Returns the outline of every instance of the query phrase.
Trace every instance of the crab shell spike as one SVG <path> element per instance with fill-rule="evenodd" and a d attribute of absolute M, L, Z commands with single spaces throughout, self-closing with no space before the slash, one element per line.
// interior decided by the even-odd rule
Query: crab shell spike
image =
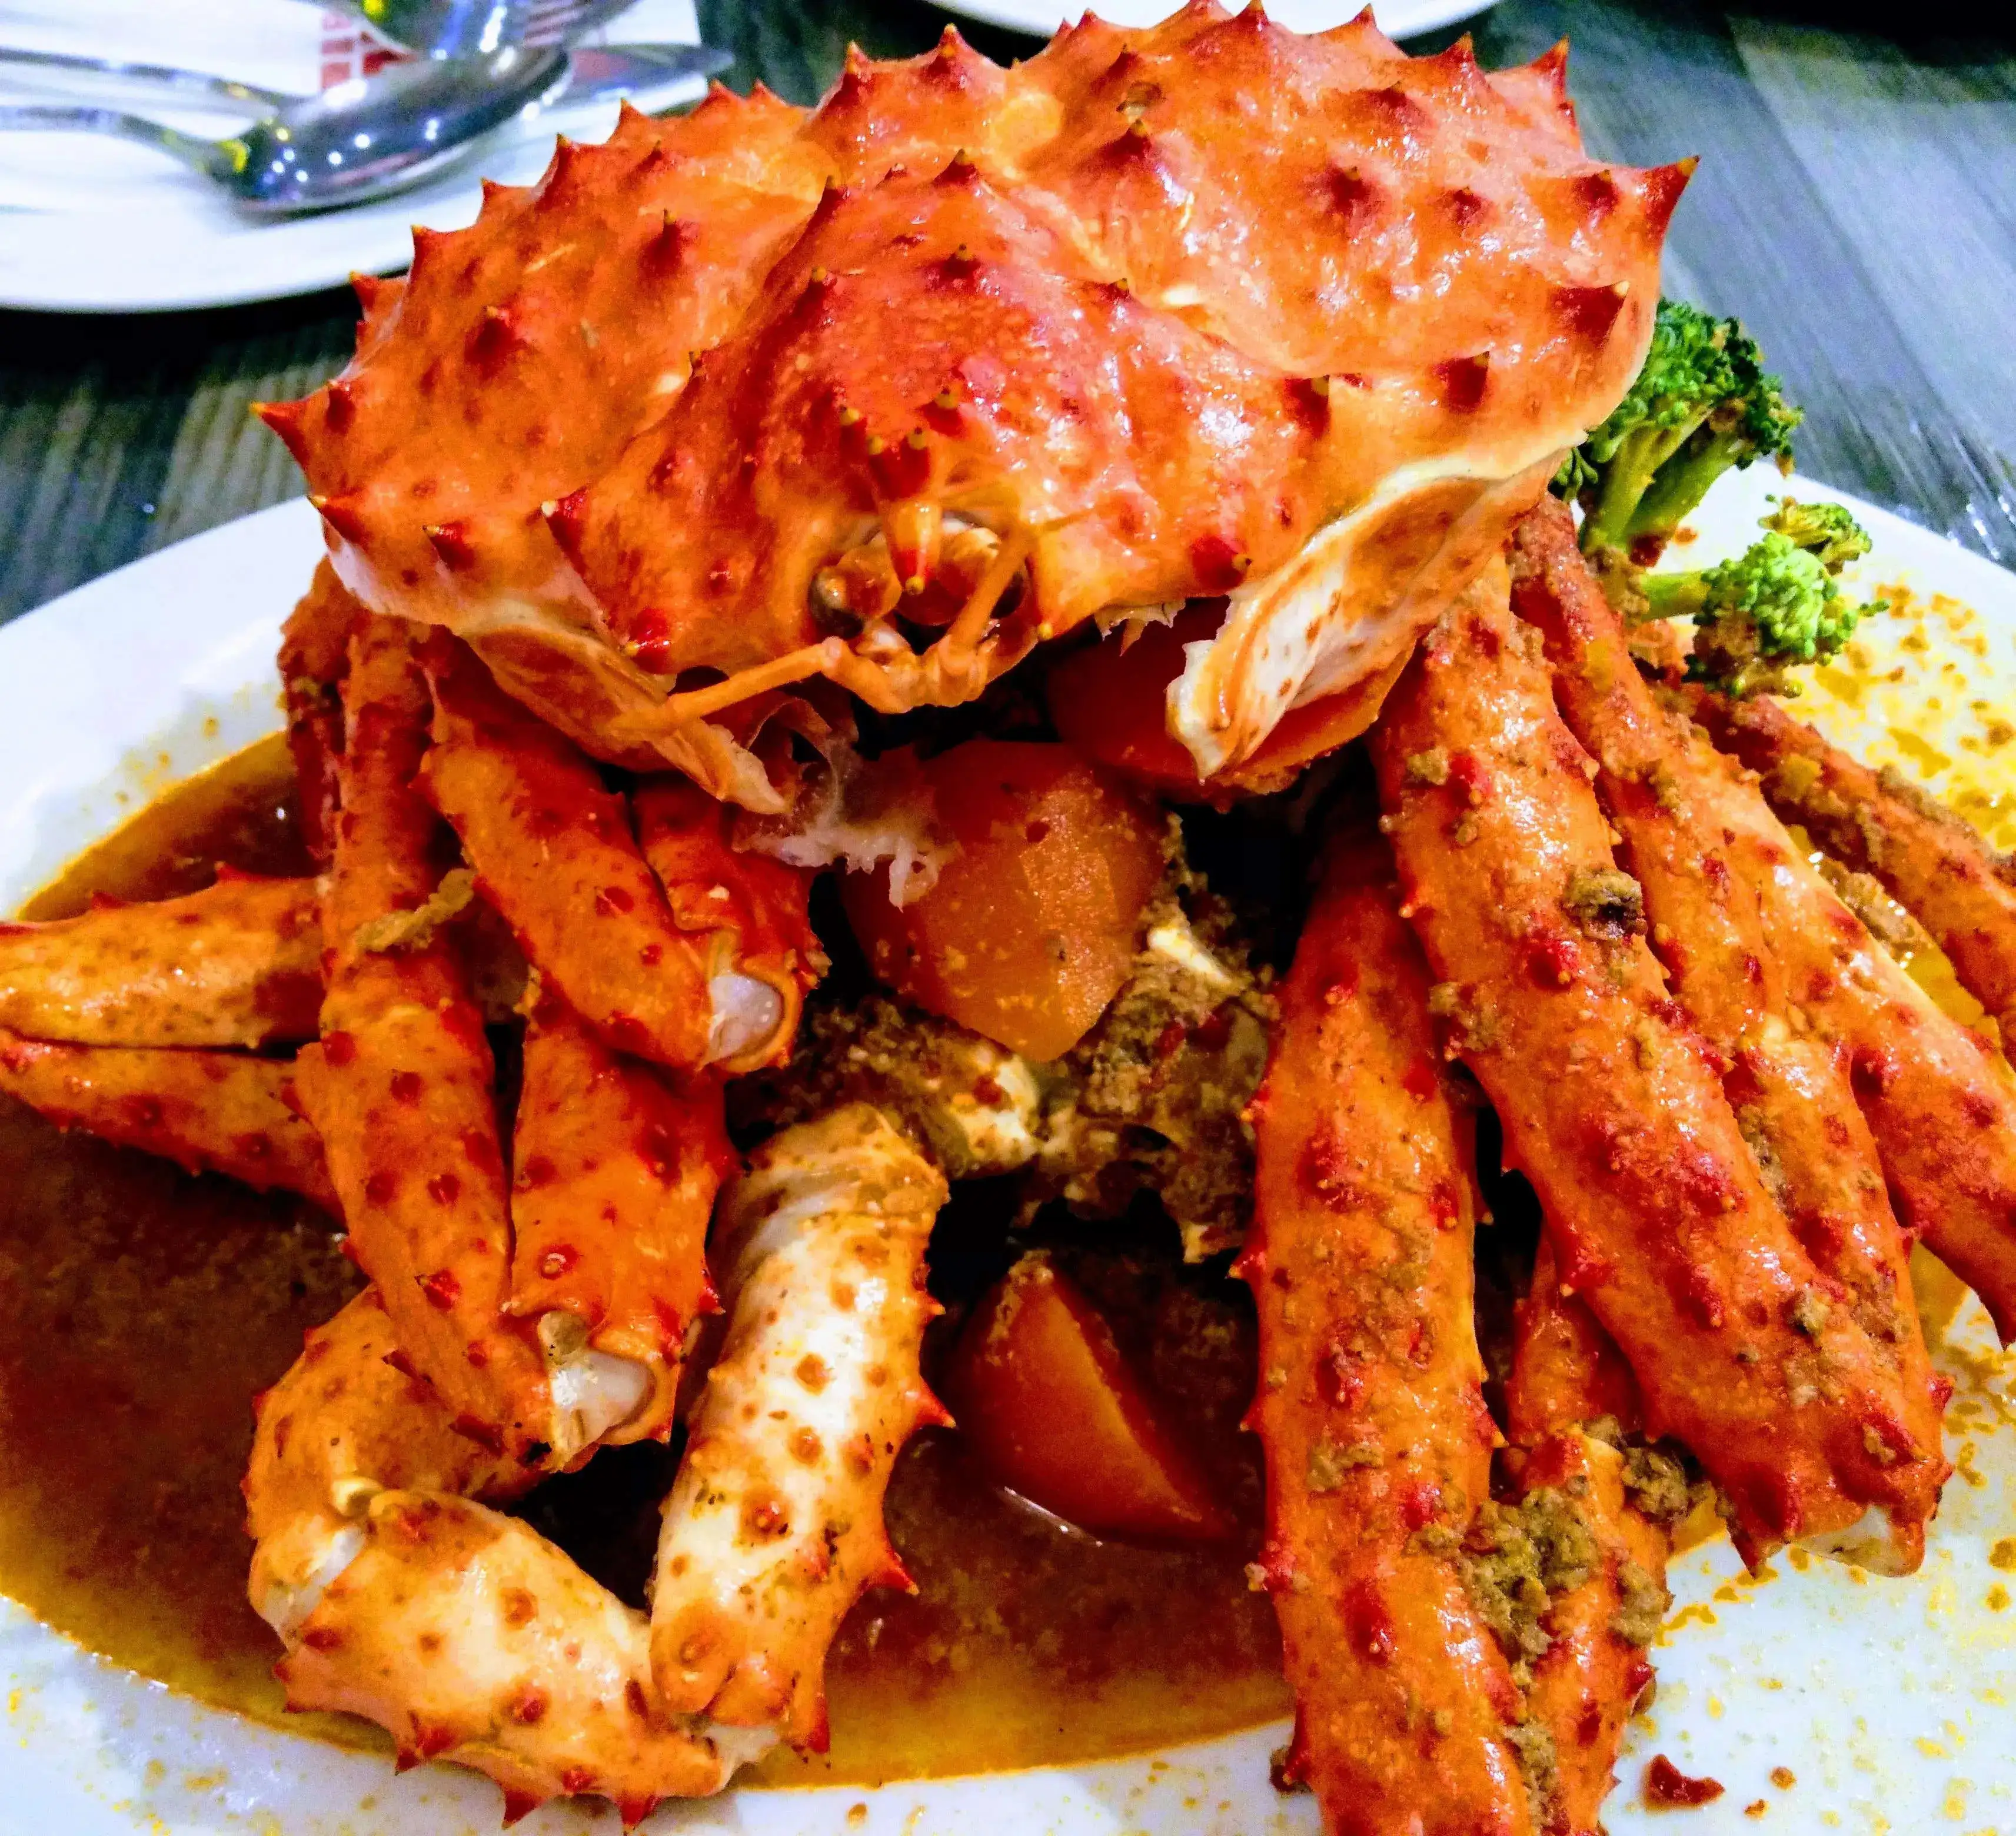
<path fill-rule="evenodd" d="M 1655 242 L 1663 237 L 1673 211 L 1700 163 L 1697 156 L 1690 156 L 1666 165 L 1646 170 L 1640 177 L 1640 215 L 1648 236 Z"/>
<path fill-rule="evenodd" d="M 337 498 L 310 495 L 309 502 L 330 531 L 349 543 L 361 543 L 366 539 L 369 528 L 358 501 L 359 493 Z"/>
<path fill-rule="evenodd" d="M 440 252 L 453 232 L 436 230 L 423 225 L 415 225 L 411 232 L 413 252 L 406 283 L 409 294 L 419 283 L 423 273 L 440 259 Z"/>
<path fill-rule="evenodd" d="M 455 571 L 463 571 L 473 565 L 477 553 L 470 540 L 466 524 L 458 521 L 425 527 L 423 533 L 445 566 Z"/>
<path fill-rule="evenodd" d="M 1475 412 L 1484 398 L 1489 381 L 1492 354 L 1488 350 L 1469 356 L 1455 358 L 1435 366 L 1435 373 L 1442 387 L 1445 405 L 1451 412 L 1464 416 Z"/>
<path fill-rule="evenodd" d="M 1553 304 L 1557 316 L 1571 336 L 1592 347 L 1600 347 L 1607 340 L 1630 295 L 1628 283 L 1618 283 L 1607 286 L 1560 288 L 1553 295 Z"/>
<path fill-rule="evenodd" d="M 560 551 L 571 562 L 578 563 L 579 557 L 578 543 L 586 506 L 586 495 L 584 489 L 541 505 L 540 514 Z"/>
<path fill-rule="evenodd" d="M 516 349 L 523 347 L 527 342 L 518 314 L 509 305 L 487 306 L 467 340 L 467 355 L 472 364 L 484 370 L 493 369 Z"/>
<path fill-rule="evenodd" d="M 250 412 L 280 437 L 297 463 L 304 463 L 308 448 L 304 426 L 311 397 L 287 402 L 255 401 L 250 405 Z"/>
<path fill-rule="evenodd" d="M 661 227 L 644 245 L 641 254 L 643 266 L 653 275 L 662 277 L 676 274 L 683 264 L 683 256 L 694 238 L 693 229 L 668 211 L 664 213 Z"/>
<path fill-rule="evenodd" d="M 1568 99 L 1567 76 L 1570 41 L 1564 37 L 1525 67 L 1535 77 L 1545 81 L 1564 103 Z"/>
<path fill-rule="evenodd" d="M 355 410 L 355 384 L 347 378 L 340 376 L 326 385 L 322 394 L 325 406 L 324 427 L 329 434 L 339 436 L 347 432 L 354 422 Z"/>
<path fill-rule="evenodd" d="M 866 100 L 872 84 L 874 67 L 857 43 L 850 41 L 844 57 L 842 70 L 823 105 L 823 111 L 838 112 L 855 107 Z"/>
<path fill-rule="evenodd" d="M 1318 35 L 1329 41 L 1341 43 L 1363 40 L 1369 33 L 1383 38 L 1384 34 L 1379 33 L 1373 8 L 1368 5 L 1358 13 L 1344 20 Z"/>
<path fill-rule="evenodd" d="M 379 276 L 355 270 L 348 277 L 363 316 L 369 319 L 378 303 L 395 283 Z"/>
<path fill-rule="evenodd" d="M 890 1589 L 914 1596 L 918 1591 L 916 1583 L 892 1546 L 889 1548 L 881 1565 L 870 1571 L 866 1585 L 870 1587 Z"/>
<path fill-rule="evenodd" d="M 673 157 L 663 145 L 653 144 L 642 155 L 628 175 L 626 183 L 632 186 L 652 186 L 670 170 L 673 164 Z"/>

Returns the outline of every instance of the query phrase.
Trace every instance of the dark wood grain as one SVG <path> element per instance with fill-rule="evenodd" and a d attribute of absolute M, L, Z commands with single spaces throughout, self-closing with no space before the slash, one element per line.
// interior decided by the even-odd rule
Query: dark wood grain
<path fill-rule="evenodd" d="M 1784 0 L 1733 16 L 1694 0 L 1509 0 L 1471 27 L 1487 64 L 1523 61 L 1565 35 L 1572 43 L 1571 77 L 1588 142 L 1606 156 L 1643 164 L 1699 152 L 1704 162 L 1672 227 L 1668 289 L 1746 319 L 1807 412 L 1802 466 L 2016 565 L 2016 9 L 1927 5 L 1924 27 L 1885 0 Z M 72 319 L 0 313 L 0 621 L 152 549 L 295 494 L 299 482 L 283 450 L 246 414 L 250 401 L 308 389 L 347 357 L 355 313 L 347 293 L 264 306 L 153 317 Z M 914 0 L 700 0 L 703 37 L 736 52 L 735 85 L 763 81 L 792 101 L 812 103 L 833 80 L 851 40 L 877 56 L 921 52 L 935 41 L 948 16 Z M 980 49 L 1003 62 L 1033 49 L 1033 41 L 978 26 L 961 27 Z M 1978 35 L 1939 36 L 1939 15 Z M 1456 35 L 1453 28 L 1412 47 L 1433 49 Z"/>
<path fill-rule="evenodd" d="M 283 449 L 246 414 L 245 402 L 308 389 L 345 362 L 352 340 L 355 304 L 347 290 L 285 303 L 216 312 L 98 319 L 0 313 L 0 621 L 161 545 L 300 492 L 300 481 Z"/>

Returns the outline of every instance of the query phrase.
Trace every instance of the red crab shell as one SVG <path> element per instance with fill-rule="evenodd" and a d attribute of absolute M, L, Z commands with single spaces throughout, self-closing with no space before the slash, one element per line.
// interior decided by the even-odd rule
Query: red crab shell
<path fill-rule="evenodd" d="M 1280 716 L 1390 666 L 1537 495 L 1558 455 L 1622 397 L 1649 337 L 1663 232 L 1687 170 L 1604 167 L 1582 155 L 1558 50 L 1523 70 L 1483 74 L 1465 44 L 1411 59 L 1363 19 L 1309 38 L 1201 1 L 1155 29 L 1125 32 L 1089 17 L 1028 63 L 1003 70 L 947 34 L 923 58 L 877 63 L 856 54 L 816 111 L 719 90 L 684 120 L 627 115 L 606 146 L 564 146 L 536 186 L 493 192 L 469 231 L 419 235 L 407 281 L 370 284 L 355 361 L 307 401 L 265 410 L 308 473 L 341 577 L 371 607 L 456 629 L 519 697 L 605 757 L 657 752 L 752 808 L 777 799 L 739 744 L 781 684 L 824 674 L 884 709 L 964 700 L 1031 647 L 1093 615 L 1229 593 L 1226 626 L 1171 690 L 1170 724 L 1207 772 L 1252 758 Z"/>

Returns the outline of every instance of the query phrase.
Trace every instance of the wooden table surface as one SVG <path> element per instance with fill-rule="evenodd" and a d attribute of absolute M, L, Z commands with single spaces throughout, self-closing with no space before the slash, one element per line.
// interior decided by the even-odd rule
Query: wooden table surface
<path fill-rule="evenodd" d="M 1602 155 L 1646 164 L 1695 152 L 1704 162 L 1675 220 L 1668 248 L 1667 290 L 1745 319 L 1808 416 L 1798 451 L 1804 470 L 1874 499 L 2016 567 L 2016 7 L 1970 0 L 1785 0 L 1736 15 L 1692 0 L 1507 0 L 1471 26 L 1488 66 L 1525 60 L 1565 35 L 1586 140 Z M 247 415 L 250 401 L 303 393 L 347 359 L 355 314 L 347 292 L 249 308 L 121 319 L 0 315 L 0 621 L 155 549 L 297 493 L 298 477 L 283 448 Z M 834 77 L 849 38 L 883 56 L 928 49 L 947 16 L 914 0 L 700 0 L 703 37 L 735 50 L 734 87 L 761 79 L 792 100 L 814 101 Z M 1028 54 L 1034 42 L 976 26 L 967 36 L 997 59 Z M 1454 28 L 1409 45 L 1431 51 L 1456 35 Z"/>

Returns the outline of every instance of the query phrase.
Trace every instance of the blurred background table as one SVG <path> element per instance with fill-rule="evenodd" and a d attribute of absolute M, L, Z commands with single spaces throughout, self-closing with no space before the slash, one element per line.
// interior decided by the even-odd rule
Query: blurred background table
<path fill-rule="evenodd" d="M 1564 35 L 1571 41 L 1570 77 L 1588 145 L 1601 156 L 1643 164 L 1700 152 L 1705 160 L 1675 220 L 1669 247 L 1667 289 L 1747 320 L 1809 416 L 1799 448 L 1802 470 L 1884 503 L 2016 567 L 2016 9 L 1967 0 L 1775 0 L 1734 15 L 1693 0 L 1508 0 L 1470 26 L 1487 67 L 1527 60 Z M 166 544 L 298 493 L 300 481 L 283 449 L 247 415 L 250 401 L 301 394 L 341 366 L 351 350 L 355 303 L 346 292 L 214 312 L 99 319 L 0 313 L 0 621 Z M 703 39 L 736 51 L 735 88 L 761 80 L 793 101 L 814 102 L 836 76 L 849 39 L 883 56 L 928 49 L 948 16 L 915 0 L 700 0 Z M 1035 41 L 963 25 L 976 45 L 1003 62 L 1030 53 Z M 1439 49 L 1460 27 L 1409 44 L 1416 51 Z"/>

